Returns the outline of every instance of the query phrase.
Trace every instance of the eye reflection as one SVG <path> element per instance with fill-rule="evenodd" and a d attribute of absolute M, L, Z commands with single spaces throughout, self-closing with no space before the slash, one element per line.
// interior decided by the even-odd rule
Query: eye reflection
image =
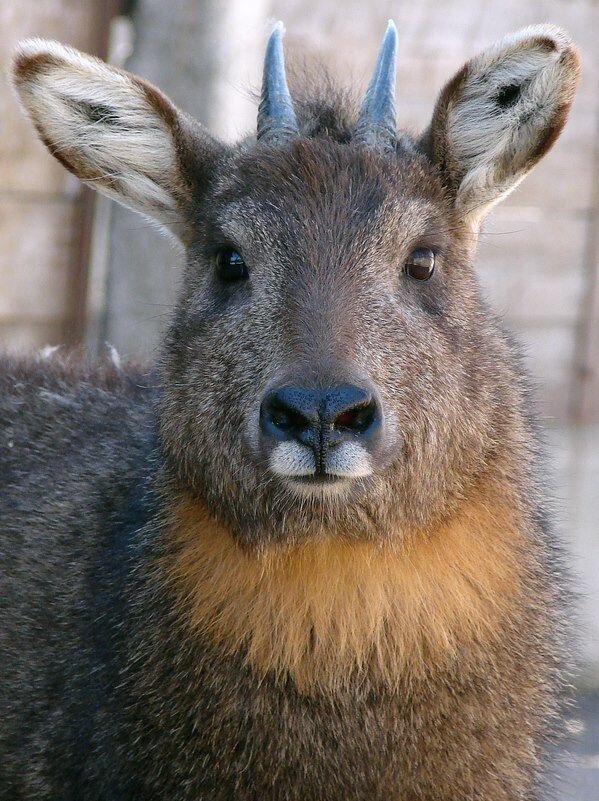
<path fill-rule="evenodd" d="M 247 266 L 242 256 L 236 249 L 229 247 L 223 247 L 217 251 L 215 257 L 216 271 L 219 279 L 225 282 L 232 282 L 244 280 L 249 277 Z"/>
<path fill-rule="evenodd" d="M 430 279 L 434 273 L 435 263 L 435 255 L 432 249 L 428 248 L 418 248 L 412 251 L 405 264 L 404 269 L 407 276 L 417 281 L 426 281 Z"/>

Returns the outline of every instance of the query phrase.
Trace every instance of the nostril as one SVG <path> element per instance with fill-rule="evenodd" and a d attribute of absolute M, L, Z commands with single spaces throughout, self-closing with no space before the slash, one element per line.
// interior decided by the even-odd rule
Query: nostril
<path fill-rule="evenodd" d="M 285 431 L 302 428 L 308 425 L 309 421 L 300 413 L 276 402 L 271 404 L 268 412 L 271 422 L 277 427 Z"/>
<path fill-rule="evenodd" d="M 295 439 L 301 441 L 313 439 L 313 429 L 318 429 L 318 404 L 321 393 L 296 387 L 286 387 L 268 394 L 261 405 L 260 424 L 264 433 L 276 439 L 283 440 Z"/>
<path fill-rule="evenodd" d="M 283 441 L 295 440 L 301 444 L 323 451 L 348 439 L 359 437 L 365 440 L 373 437 L 379 427 L 380 415 L 378 404 L 372 392 L 352 385 L 341 385 L 325 390 L 319 390 L 290 386 L 277 389 L 267 394 L 262 403 L 260 414 L 260 428 L 267 438 L 265 442 L 271 446 L 274 440 Z"/>
<path fill-rule="evenodd" d="M 368 429 L 375 421 L 377 414 L 377 405 L 373 398 L 362 404 L 345 410 L 335 417 L 332 424 L 335 429 L 342 429 L 358 433 L 362 433 Z"/>

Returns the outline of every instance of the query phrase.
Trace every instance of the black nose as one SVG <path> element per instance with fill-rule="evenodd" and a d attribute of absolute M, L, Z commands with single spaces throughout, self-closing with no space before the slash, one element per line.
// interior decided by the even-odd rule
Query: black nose
<path fill-rule="evenodd" d="M 268 393 L 262 402 L 260 422 L 263 433 L 278 440 L 295 440 L 313 448 L 318 456 L 325 452 L 327 448 L 349 439 L 359 438 L 361 442 L 373 437 L 380 424 L 380 414 L 378 405 L 372 393 L 365 389 L 349 385 L 343 385 L 322 391 L 288 386 Z"/>

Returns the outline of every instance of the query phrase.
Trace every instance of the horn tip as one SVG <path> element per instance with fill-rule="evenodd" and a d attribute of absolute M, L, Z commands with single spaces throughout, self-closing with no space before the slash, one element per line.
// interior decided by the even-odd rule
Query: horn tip
<path fill-rule="evenodd" d="M 393 19 L 389 19 L 387 25 L 385 36 L 392 34 L 395 39 L 398 35 L 397 27 Z"/>
<path fill-rule="evenodd" d="M 280 37 L 284 35 L 285 31 L 285 26 L 282 20 L 277 20 L 272 29 L 270 36 L 273 37 L 275 36 Z"/>

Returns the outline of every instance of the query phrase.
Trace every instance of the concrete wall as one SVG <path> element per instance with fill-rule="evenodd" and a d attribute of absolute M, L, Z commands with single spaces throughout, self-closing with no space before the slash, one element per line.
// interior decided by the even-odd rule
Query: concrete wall
<path fill-rule="evenodd" d="M 259 76 L 266 4 L 261 0 L 245 3 L 241 0 L 222 2 L 215 0 L 139 0 L 132 18 L 134 33 L 134 51 L 126 66 L 157 84 L 182 108 L 192 114 L 215 134 L 229 140 L 238 138 L 254 126 L 255 112 L 249 89 Z M 160 233 L 128 209 L 113 207 L 109 238 L 110 248 L 105 322 L 99 336 L 100 343 L 106 339 L 124 353 L 147 356 L 153 353 L 175 297 L 181 263 L 180 256 Z"/>
<path fill-rule="evenodd" d="M 78 227 L 81 215 L 82 186 L 51 158 L 18 108 L 6 79 L 5 70 L 15 43 L 22 38 L 35 35 L 54 38 L 91 52 L 101 51 L 107 27 L 104 11 L 110 4 L 86 0 L 4 0 L 0 5 L 0 167 L 0 348 L 29 349 L 51 342 L 63 342 L 71 337 L 73 319 L 76 315 Z"/>

